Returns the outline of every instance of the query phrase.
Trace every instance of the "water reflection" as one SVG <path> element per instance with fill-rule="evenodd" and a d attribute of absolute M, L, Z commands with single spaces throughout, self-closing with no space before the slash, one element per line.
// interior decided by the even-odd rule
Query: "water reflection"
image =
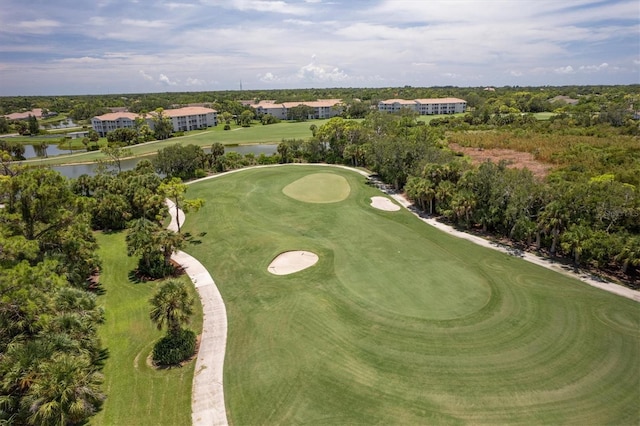
<path fill-rule="evenodd" d="M 243 155 L 251 153 L 257 156 L 263 154 L 268 156 L 277 152 L 277 145 L 271 144 L 263 144 L 259 145 L 242 145 L 229 147 L 225 147 L 225 153 L 233 151 Z M 68 178 L 77 178 L 83 174 L 94 175 L 99 164 L 91 163 L 93 164 L 66 165 L 64 166 L 53 166 L 52 168 Z M 146 157 L 124 160 L 121 161 L 121 167 L 122 171 L 130 170 L 134 169 L 137 163 L 143 159 L 151 160 L 156 156 L 144 156 Z M 211 149 L 205 149 L 205 152 L 209 152 Z"/>

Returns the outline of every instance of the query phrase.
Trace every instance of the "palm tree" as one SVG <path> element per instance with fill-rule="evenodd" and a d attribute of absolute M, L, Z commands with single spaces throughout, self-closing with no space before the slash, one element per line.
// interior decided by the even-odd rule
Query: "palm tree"
<path fill-rule="evenodd" d="M 126 237 L 127 249 L 128 256 L 136 255 L 140 257 L 139 264 L 145 271 L 149 271 L 152 267 L 153 255 L 158 253 L 158 247 L 155 246 L 153 235 L 159 228 L 155 223 L 145 218 L 141 218 L 133 221 Z"/>
<path fill-rule="evenodd" d="M 621 250 L 615 257 L 615 261 L 622 262 L 622 272 L 626 274 L 628 270 L 629 266 L 640 266 L 640 238 L 632 236 L 628 238 Z"/>
<path fill-rule="evenodd" d="M 162 286 L 154 296 L 150 300 L 152 307 L 150 314 L 150 318 L 157 326 L 159 331 L 166 325 L 169 334 L 176 334 L 181 330 L 181 325 L 189 323 L 190 317 L 193 313 L 193 308 L 194 300 L 189 294 L 183 282 L 175 279 L 168 279 Z"/>
<path fill-rule="evenodd" d="M 580 257 L 584 250 L 586 241 L 591 237 L 592 232 L 589 226 L 572 224 L 561 236 L 561 248 L 568 254 L 573 255 L 574 265 L 578 266 L 580 261 Z"/>
<path fill-rule="evenodd" d="M 93 368 L 87 357 L 60 353 L 41 364 L 39 380 L 33 384 L 21 402 L 24 407 L 28 409 L 30 415 L 27 420 L 29 424 L 48 425 L 79 424 L 95 413 L 103 402 L 105 397 L 100 390 L 100 386 L 103 381 L 102 375 Z"/>
<path fill-rule="evenodd" d="M 551 233 L 552 241 L 550 252 L 554 256 L 560 237 L 561 232 L 563 231 L 569 218 L 565 207 L 558 201 L 551 201 L 543 210 L 539 217 L 538 225 L 540 230 L 546 233 Z"/>

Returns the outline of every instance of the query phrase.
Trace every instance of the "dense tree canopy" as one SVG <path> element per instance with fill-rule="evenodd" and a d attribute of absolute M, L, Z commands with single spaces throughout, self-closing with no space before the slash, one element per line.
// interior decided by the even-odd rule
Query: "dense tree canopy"
<path fill-rule="evenodd" d="M 96 245 L 89 225 L 90 219 L 85 198 L 72 192 L 67 181 L 56 172 L 45 169 L 18 169 L 11 174 L 0 176 L 0 223 L 0 420 L 13 424 L 76 424 L 84 421 L 98 410 L 105 396 L 101 388 L 102 378 L 100 371 L 105 354 L 96 335 L 97 325 L 104 320 L 103 313 L 89 289 L 87 280 L 100 264 L 95 254 Z"/>

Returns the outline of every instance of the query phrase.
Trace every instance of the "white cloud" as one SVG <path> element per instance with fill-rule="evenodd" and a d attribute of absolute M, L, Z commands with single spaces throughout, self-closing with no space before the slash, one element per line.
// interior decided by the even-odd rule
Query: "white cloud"
<path fill-rule="evenodd" d="M 524 74 L 520 71 L 516 70 L 510 70 L 509 69 L 508 74 L 515 77 L 520 77 Z"/>
<path fill-rule="evenodd" d="M 48 34 L 52 33 L 55 29 L 61 26 L 61 23 L 57 21 L 49 19 L 36 19 L 38 20 L 26 21 L 21 21 L 14 27 L 21 32 L 25 33 L 36 34 Z"/>
<path fill-rule="evenodd" d="M 176 81 L 172 81 L 169 77 L 164 74 L 161 73 L 159 76 L 158 80 L 163 84 L 169 86 L 173 86 L 177 85 L 177 82 Z"/>
<path fill-rule="evenodd" d="M 569 65 L 568 66 L 556 68 L 554 70 L 555 73 L 560 74 L 573 74 L 574 72 L 573 66 Z"/>
<path fill-rule="evenodd" d="M 189 77 L 188 79 L 187 77 L 186 84 L 188 86 L 201 86 L 206 84 L 205 80 L 194 78 Z"/>
<path fill-rule="evenodd" d="M 270 72 L 268 72 L 264 74 L 258 74 L 257 76 L 260 81 L 266 83 L 271 83 L 279 81 L 280 79 L 275 75 Z"/>
<path fill-rule="evenodd" d="M 308 82 L 340 82 L 348 79 L 348 75 L 343 71 L 336 67 L 316 65 L 315 62 L 315 54 L 312 59 L 312 62 L 300 68 L 297 73 L 297 77 L 303 81 Z"/>
<path fill-rule="evenodd" d="M 234 9 L 245 12 L 250 12 L 252 11 L 276 13 L 294 15 L 299 15 L 306 14 L 307 8 L 299 5 L 278 0 L 202 0 L 204 3 L 218 7 L 222 7 L 230 9 Z"/>
<path fill-rule="evenodd" d="M 88 65 L 100 63 L 102 62 L 102 59 L 94 57 L 90 57 L 84 56 L 86 57 L 72 58 L 65 58 L 56 60 L 56 62 L 62 63 L 73 64 L 83 64 Z"/>
<path fill-rule="evenodd" d="M 136 27 L 139 28 L 151 28 L 158 29 L 166 27 L 167 23 L 165 21 L 157 20 L 149 20 L 123 19 L 121 22 L 123 25 Z"/>
<path fill-rule="evenodd" d="M 151 75 L 147 74 L 142 70 L 139 71 L 139 72 L 142 77 L 146 80 L 151 81 L 153 80 L 153 77 Z"/>
<path fill-rule="evenodd" d="M 188 3 L 172 2 L 167 2 L 169 3 L 164 3 L 164 6 L 170 10 L 181 9 L 190 8 L 188 9 L 193 8 L 197 6 L 198 5 Z"/>
<path fill-rule="evenodd" d="M 593 65 L 581 66 L 580 65 L 579 70 L 585 72 L 596 72 L 608 69 L 609 68 L 609 64 L 607 63 L 603 63 L 599 65 Z"/>

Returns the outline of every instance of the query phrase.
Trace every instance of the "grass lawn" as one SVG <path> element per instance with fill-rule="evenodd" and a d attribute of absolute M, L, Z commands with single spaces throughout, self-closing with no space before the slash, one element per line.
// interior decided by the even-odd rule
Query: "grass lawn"
<path fill-rule="evenodd" d="M 224 382 L 228 415 L 231 424 L 432 424 L 436 423 L 531 424 L 637 424 L 640 420 L 640 305 L 513 257 L 475 245 L 429 227 L 407 211 L 385 212 L 370 207 L 370 197 L 381 193 L 364 184 L 365 177 L 337 168 L 292 165 L 243 171 L 190 185 L 187 197 L 208 200 L 199 212 L 189 214 L 183 230 L 195 236 L 185 249 L 209 269 L 225 300 L 229 323 Z M 290 276 L 275 276 L 266 271 L 271 259 L 287 250 L 310 250 L 321 258 L 315 266 Z M 346 179 L 351 189 L 341 202 L 305 202 L 300 185 L 306 182 L 308 193 L 323 185 L 317 174 L 332 174 Z M 327 200 L 341 198 L 325 187 L 322 191 Z M 295 182 L 294 196 L 284 194 L 283 189 Z"/>
<path fill-rule="evenodd" d="M 149 318 L 150 305 L 148 301 L 159 287 L 159 282 L 136 283 L 129 280 L 128 273 L 135 268 L 136 260 L 126 256 L 125 232 L 110 234 L 97 234 L 103 266 L 100 282 L 106 291 L 99 299 L 99 303 L 105 307 L 106 322 L 100 329 L 100 337 L 109 351 L 109 357 L 104 368 L 106 400 L 103 409 L 90 423 L 98 425 L 185 425 L 191 423 L 191 392 L 195 360 L 180 368 L 158 370 L 151 368 L 147 361 L 155 341 L 164 335 L 164 331 L 158 331 Z M 188 285 L 196 298 L 196 314 L 190 327 L 200 334 L 202 321 L 201 306 L 193 285 Z M 186 276 L 181 279 L 189 281 Z"/>

